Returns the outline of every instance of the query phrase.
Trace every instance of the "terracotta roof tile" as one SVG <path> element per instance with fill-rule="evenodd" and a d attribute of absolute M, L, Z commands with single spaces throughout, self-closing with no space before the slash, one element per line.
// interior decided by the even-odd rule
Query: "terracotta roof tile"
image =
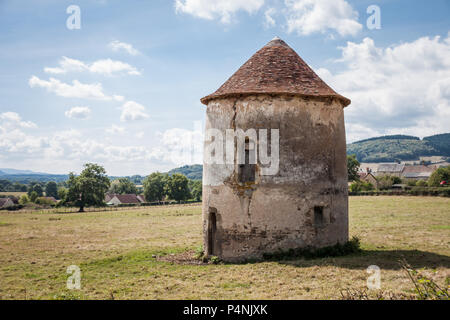
<path fill-rule="evenodd" d="M 125 204 L 140 203 L 140 202 L 135 194 L 116 194 L 115 197 L 117 197 L 119 201 L 123 204 Z"/>
<path fill-rule="evenodd" d="M 332 89 L 300 58 L 298 54 L 281 39 L 275 38 L 256 53 L 214 93 L 201 99 L 202 103 L 206 104 L 211 100 L 217 98 L 222 98 L 246 94 L 256 94 L 260 93 L 273 94 L 289 94 L 314 97 L 330 98 L 331 97 L 337 98 L 343 103 L 344 107 L 350 104 L 350 100 L 338 94 Z"/>

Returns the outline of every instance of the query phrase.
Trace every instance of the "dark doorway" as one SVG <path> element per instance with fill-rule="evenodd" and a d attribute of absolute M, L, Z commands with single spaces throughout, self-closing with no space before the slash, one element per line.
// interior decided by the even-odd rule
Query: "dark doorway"
<path fill-rule="evenodd" d="M 214 255 L 215 251 L 215 244 L 217 225 L 217 220 L 216 216 L 217 210 L 214 208 L 210 208 L 209 210 L 208 225 L 208 256 Z"/>

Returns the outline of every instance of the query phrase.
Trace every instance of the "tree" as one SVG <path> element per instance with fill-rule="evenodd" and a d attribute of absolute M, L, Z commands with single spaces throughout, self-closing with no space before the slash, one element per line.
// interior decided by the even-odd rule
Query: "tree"
<path fill-rule="evenodd" d="M 27 195 L 22 195 L 19 199 L 19 204 L 23 205 L 27 204 L 30 200 Z"/>
<path fill-rule="evenodd" d="M 349 155 L 348 154 L 347 159 L 348 180 L 349 181 L 358 181 L 359 179 L 358 171 L 359 171 L 360 164 L 358 160 L 356 159 L 356 155 Z"/>
<path fill-rule="evenodd" d="M 137 192 L 137 188 L 135 184 L 127 178 L 120 178 L 113 181 L 112 182 L 108 192 L 116 194 L 136 194 Z"/>
<path fill-rule="evenodd" d="M 189 198 L 190 194 L 188 185 L 189 181 L 186 176 L 185 176 L 181 174 L 174 174 L 167 179 L 166 192 L 170 199 L 172 199 L 178 201 L 185 200 Z"/>
<path fill-rule="evenodd" d="M 58 197 L 57 190 L 57 186 L 56 182 L 52 181 L 51 181 L 47 183 L 45 189 L 45 193 L 47 197 L 54 197 L 55 199 Z"/>
<path fill-rule="evenodd" d="M 354 181 L 350 186 L 350 190 L 351 192 L 370 191 L 374 189 L 374 187 L 370 182 L 358 181 Z"/>
<path fill-rule="evenodd" d="M 14 192 L 26 192 L 27 190 L 27 189 L 26 185 L 20 184 L 22 183 L 15 182 L 12 187 Z"/>
<path fill-rule="evenodd" d="M 31 202 L 35 202 L 39 196 L 38 195 L 36 191 L 33 191 L 30 193 L 30 197 L 29 198 Z"/>
<path fill-rule="evenodd" d="M 149 202 L 156 201 L 162 201 L 166 195 L 166 186 L 168 178 L 168 175 L 157 172 L 155 172 L 146 177 L 143 182 L 145 200 Z"/>
<path fill-rule="evenodd" d="M 80 208 L 78 212 L 84 212 L 84 207 L 91 205 L 97 206 L 104 205 L 105 194 L 110 186 L 110 181 L 106 174 L 105 169 L 99 165 L 91 163 L 84 164 L 84 169 L 79 176 L 75 176 L 73 172 L 69 174 L 68 185 L 68 190 L 66 198 L 66 202 L 71 202 Z"/>
<path fill-rule="evenodd" d="M 66 200 L 67 195 L 68 191 L 68 189 L 64 187 L 59 187 L 57 193 L 58 199 L 59 199 L 64 203 Z"/>
<path fill-rule="evenodd" d="M 42 197 L 44 191 L 42 187 L 39 183 L 35 182 L 31 182 L 28 189 L 28 195 L 31 196 L 31 194 L 34 190 L 37 193 L 38 197 Z"/>
<path fill-rule="evenodd" d="M 394 184 L 398 184 L 402 183 L 402 179 L 396 176 L 384 175 L 382 176 L 377 177 L 378 183 L 378 189 L 380 190 L 384 190 L 391 189 Z"/>
<path fill-rule="evenodd" d="M 189 186 L 190 192 L 194 200 L 200 201 L 202 197 L 202 181 L 198 180 L 189 180 Z"/>
<path fill-rule="evenodd" d="M 447 184 L 450 180 L 450 166 L 447 167 L 441 168 L 440 168 L 436 170 L 433 172 L 428 180 L 428 184 L 430 187 L 435 186 L 440 186 L 440 183 L 443 181 L 447 181 Z"/>

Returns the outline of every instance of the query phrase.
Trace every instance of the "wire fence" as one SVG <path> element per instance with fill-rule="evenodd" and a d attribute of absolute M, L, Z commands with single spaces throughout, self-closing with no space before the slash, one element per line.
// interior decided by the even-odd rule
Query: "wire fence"
<path fill-rule="evenodd" d="M 101 207 L 85 207 L 83 212 L 107 212 L 124 211 L 144 209 L 152 207 L 163 206 L 168 206 L 183 205 L 188 206 L 193 205 L 197 205 L 201 203 L 201 201 L 192 201 L 188 202 L 159 202 L 149 203 L 137 205 L 111 206 Z M 13 211 L 6 210 L 2 210 L 2 212 L 18 213 L 51 214 L 62 214 L 79 213 L 79 207 L 59 207 L 57 208 L 43 208 L 29 209 L 11 210 Z"/>

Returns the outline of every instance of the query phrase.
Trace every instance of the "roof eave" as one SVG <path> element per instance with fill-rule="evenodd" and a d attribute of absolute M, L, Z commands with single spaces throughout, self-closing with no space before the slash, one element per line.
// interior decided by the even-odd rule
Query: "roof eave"
<path fill-rule="evenodd" d="M 207 106 L 209 102 L 216 99 L 221 99 L 244 96 L 265 94 L 270 95 L 286 95 L 304 97 L 316 99 L 335 99 L 339 100 L 342 104 L 344 108 L 351 104 L 351 100 L 343 96 L 338 94 L 332 95 L 318 95 L 298 93 L 286 92 L 242 92 L 238 93 L 215 94 L 211 94 L 200 99 L 201 103 Z"/>

